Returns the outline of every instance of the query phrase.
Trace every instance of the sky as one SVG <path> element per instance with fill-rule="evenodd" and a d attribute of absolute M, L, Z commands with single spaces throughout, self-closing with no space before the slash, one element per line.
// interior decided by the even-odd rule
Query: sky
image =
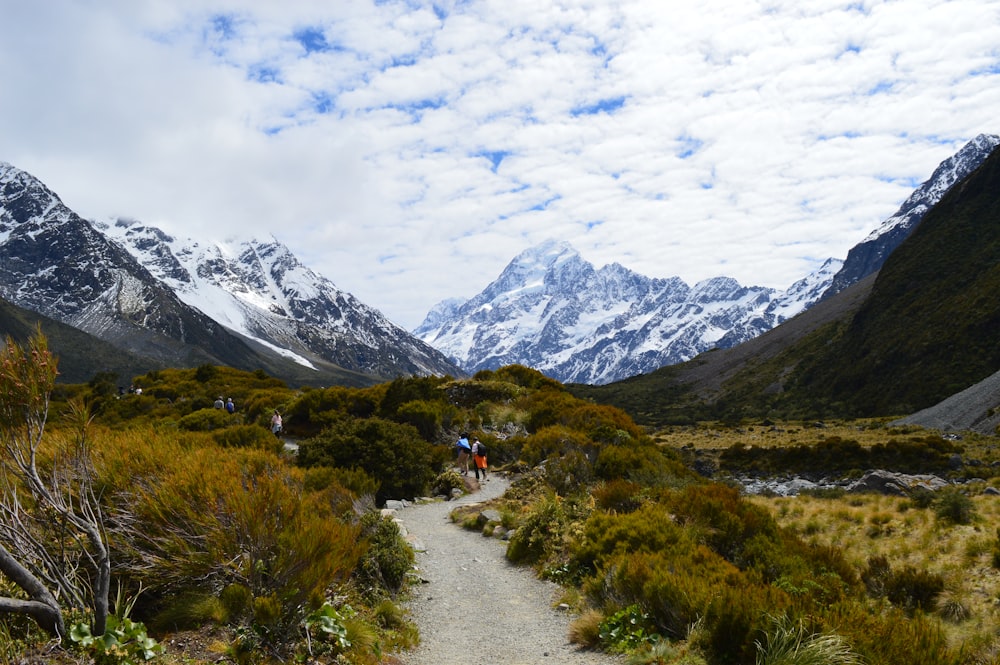
<path fill-rule="evenodd" d="M 416 327 L 435 303 L 448 298 L 471 298 L 488 285 L 517 254 L 548 239 L 569 241 L 596 268 L 614 262 L 649 277 L 679 277 L 690 284 L 724 274 L 742 283 L 783 289 L 866 238 L 944 160 L 979 133 L 1000 134 L 1000 0 L 699 0 L 550 1 L 546 0 L 61 0 L 0 0 L 0 159 L 35 175 L 85 218 L 129 217 L 202 242 L 274 236 L 308 266 L 408 330 Z"/>

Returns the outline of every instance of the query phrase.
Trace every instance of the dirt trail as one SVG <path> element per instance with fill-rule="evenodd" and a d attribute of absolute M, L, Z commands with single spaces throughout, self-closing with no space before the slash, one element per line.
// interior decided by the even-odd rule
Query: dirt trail
<path fill-rule="evenodd" d="M 568 642 L 567 631 L 572 615 L 551 608 L 560 591 L 556 585 L 537 580 L 530 569 L 516 567 L 505 561 L 505 543 L 463 529 L 450 521 L 449 514 L 457 505 L 481 502 L 501 495 L 508 487 L 506 479 L 495 477 L 483 485 L 483 490 L 454 501 L 413 505 L 400 510 L 397 515 L 408 531 L 426 550 L 416 554 L 417 574 L 428 583 L 417 586 L 408 607 L 420 631 L 421 643 L 414 651 L 399 655 L 404 665 L 621 665 L 622 659 L 580 649 Z"/>

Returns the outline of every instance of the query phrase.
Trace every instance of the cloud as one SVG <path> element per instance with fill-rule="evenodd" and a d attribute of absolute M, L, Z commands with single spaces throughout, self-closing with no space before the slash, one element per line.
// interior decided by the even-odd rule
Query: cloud
<path fill-rule="evenodd" d="M 524 248 L 551 237 L 567 240 L 597 266 L 614 261 L 650 276 L 679 276 L 691 283 L 723 273 L 745 283 L 785 288 L 831 256 L 842 257 L 896 208 L 936 165 L 980 132 L 1000 133 L 994 114 L 1000 106 L 1000 6 L 993 0 L 886 2 L 736 2 L 681 3 L 496 0 L 441 1 L 201 0 L 84 3 L 56 0 L 51 3 L 13 3 L 0 24 L 0 158 L 35 174 L 86 216 L 128 215 L 195 237 L 274 234 L 313 268 L 406 327 L 414 327 L 437 300 L 478 293 Z"/>

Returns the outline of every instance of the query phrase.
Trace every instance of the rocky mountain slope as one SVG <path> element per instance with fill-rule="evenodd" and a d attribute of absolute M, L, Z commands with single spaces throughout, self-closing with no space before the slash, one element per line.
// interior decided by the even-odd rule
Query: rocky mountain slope
<path fill-rule="evenodd" d="M 981 134 L 961 148 L 958 152 L 941 163 L 927 180 L 911 194 L 896 213 L 887 219 L 863 241 L 850 250 L 842 268 L 837 272 L 823 296 L 828 298 L 880 269 L 887 258 L 917 226 L 926 214 L 954 184 L 966 178 L 981 165 L 1000 143 L 1000 136 Z"/>
<path fill-rule="evenodd" d="M 252 239 L 223 244 L 205 244 L 192 239 L 175 238 L 154 227 L 122 219 L 98 227 L 122 245 L 156 277 L 188 304 L 224 326 L 310 368 L 318 362 L 330 362 L 347 369 L 385 379 L 401 375 L 463 375 L 462 371 L 440 353 L 392 323 L 377 311 L 302 264 L 285 246 L 273 239 L 266 241 Z"/>
<path fill-rule="evenodd" d="M 129 222 L 98 227 L 67 208 L 56 194 L 31 175 L 0 161 L 0 296 L 9 302 L 78 329 L 147 361 L 149 367 L 167 366 L 188 367 L 206 363 L 253 370 L 258 368 L 295 383 L 364 385 L 400 375 L 462 372 L 444 357 L 296 261 L 287 249 L 276 243 L 246 242 L 230 255 L 222 247 L 201 247 L 191 241 L 179 242 L 151 227 Z"/>

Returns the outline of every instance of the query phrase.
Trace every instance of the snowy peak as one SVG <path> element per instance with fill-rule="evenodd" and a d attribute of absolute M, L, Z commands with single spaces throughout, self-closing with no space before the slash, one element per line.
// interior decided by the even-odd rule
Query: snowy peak
<path fill-rule="evenodd" d="M 930 209 L 936 205 L 948 190 L 976 170 L 1000 144 L 1000 135 L 981 134 L 969 142 L 954 155 L 943 161 L 926 181 L 909 196 L 896 213 L 888 218 L 871 234 L 863 241 L 850 250 L 840 271 L 835 275 L 823 297 L 830 297 L 880 269 L 888 257 L 912 232 Z"/>
<path fill-rule="evenodd" d="M 158 229 L 129 220 L 119 220 L 101 226 L 185 301 L 230 329 L 309 368 L 318 362 L 332 362 L 344 368 L 386 379 L 402 374 L 462 374 L 460 370 L 437 352 L 387 320 L 381 313 L 367 306 L 300 262 L 287 247 L 275 239 L 263 240 L 254 239 L 209 243 L 172 237 Z"/>
<path fill-rule="evenodd" d="M 515 363 L 530 365 L 559 380 L 569 382 L 606 383 L 685 359 L 711 347 L 733 327 L 750 328 L 745 320 L 758 320 L 770 300 L 771 289 L 744 287 L 731 278 L 717 277 L 691 287 L 678 278 L 650 279 L 613 263 L 597 270 L 566 242 L 548 241 L 519 254 L 483 292 L 463 304 L 452 302 L 436 307 L 413 334 L 438 347 L 469 372 Z"/>

